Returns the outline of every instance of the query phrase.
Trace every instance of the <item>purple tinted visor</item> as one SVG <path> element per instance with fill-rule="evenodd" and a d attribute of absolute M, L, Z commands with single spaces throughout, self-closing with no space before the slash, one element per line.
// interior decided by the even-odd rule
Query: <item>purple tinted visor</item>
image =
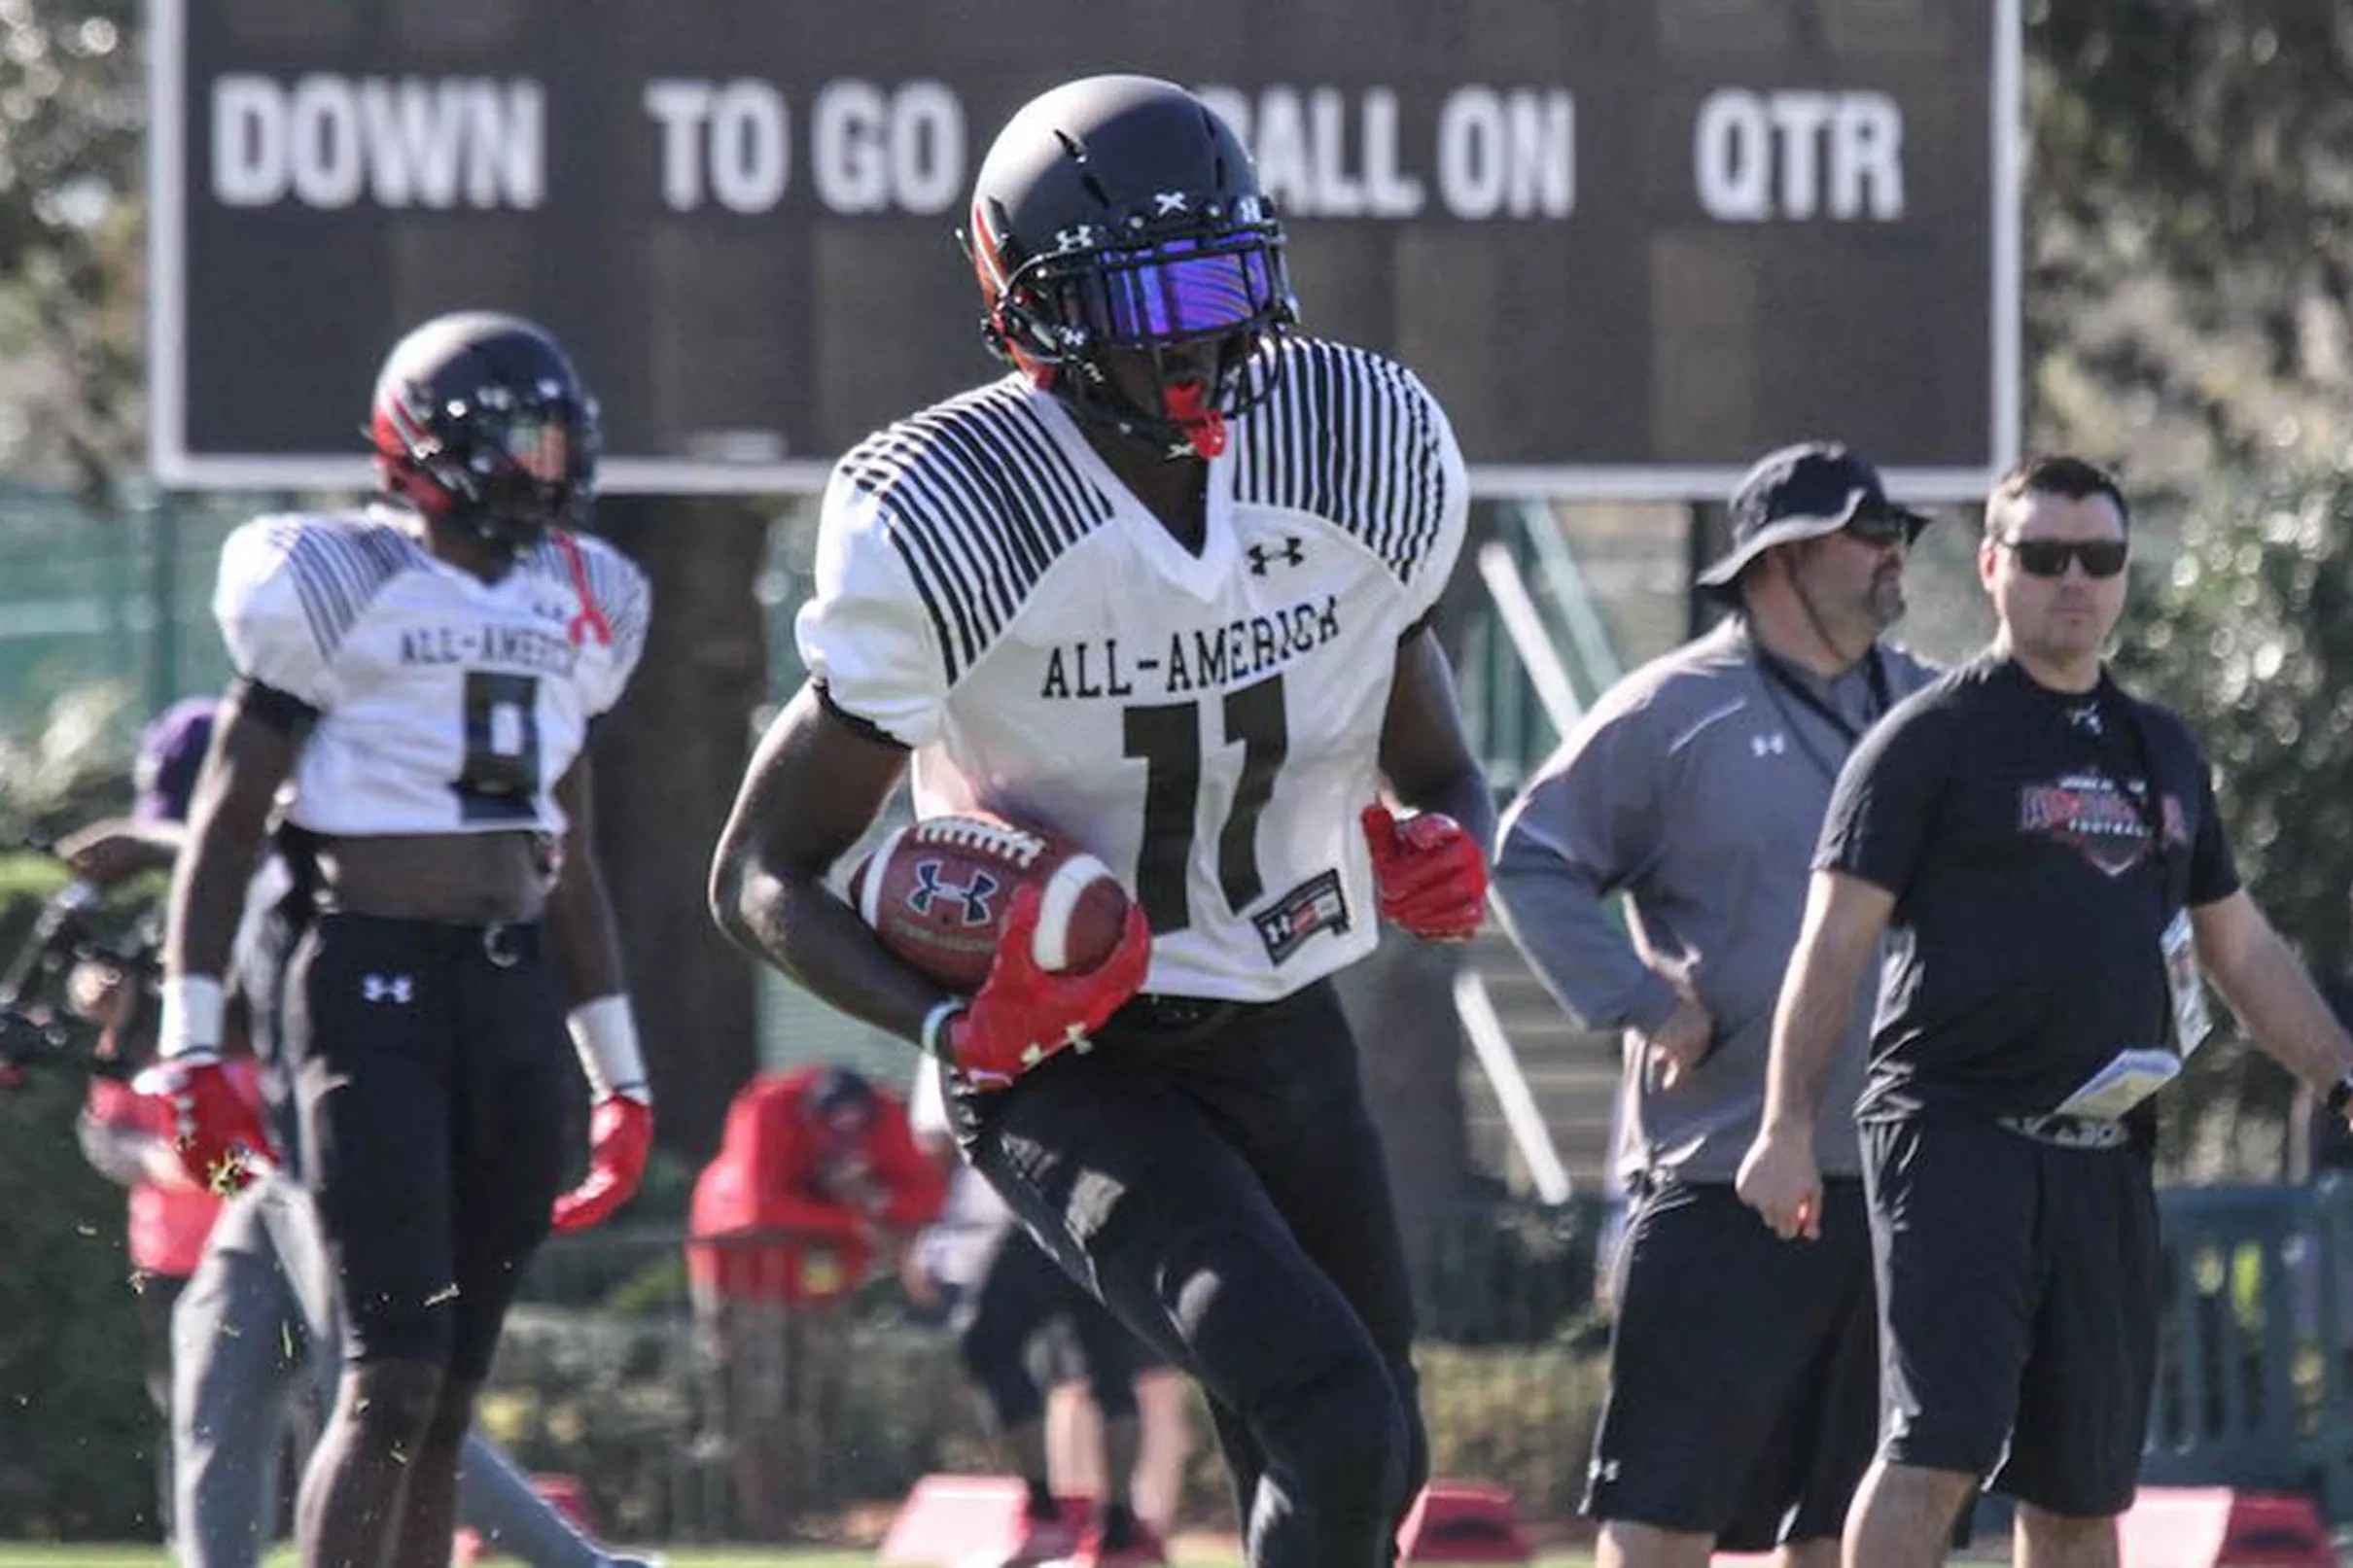
<path fill-rule="evenodd" d="M 528 476 L 549 484 L 563 482 L 572 472 L 574 455 L 569 428 L 564 422 L 536 415 L 522 415 L 512 420 L 501 434 L 500 443 L 509 459 Z"/>
<path fill-rule="evenodd" d="M 1175 241 L 1147 251 L 1108 256 L 1071 280 L 1084 318 L 1106 343 L 1132 344 L 1221 334 L 1270 318 L 1283 295 L 1280 267 L 1271 246 L 1255 235 L 1239 241 Z"/>

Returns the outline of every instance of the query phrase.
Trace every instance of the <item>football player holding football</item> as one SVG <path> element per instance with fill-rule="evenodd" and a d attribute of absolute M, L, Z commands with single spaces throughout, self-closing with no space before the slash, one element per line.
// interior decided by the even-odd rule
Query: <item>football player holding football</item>
<path fill-rule="evenodd" d="M 609 546 L 567 531 L 591 502 L 597 451 L 596 407 L 561 346 L 538 326 L 508 316 L 468 312 L 435 319 L 401 339 L 379 372 L 369 421 L 382 500 L 364 511 L 258 517 L 224 544 L 214 606 L 235 664 L 172 889 L 159 1044 L 185 1162 L 203 1181 L 230 1187 L 269 1144 L 258 1118 L 228 1093 L 219 1057 L 224 969 L 273 810 L 281 853 L 300 860 L 319 906 L 288 961 L 281 1028 L 295 1079 L 304 1169 L 335 1271 L 347 1346 L 335 1403 L 304 1479 L 297 1516 L 303 1563 L 318 1568 L 446 1561 L 458 1451 L 517 1280 L 549 1227 L 593 1224 L 631 1194 L 651 1138 L 650 1098 L 622 982 L 613 919 L 595 864 L 584 740 L 589 722 L 617 701 L 643 646 L 650 600 L 643 575 Z M 559 1199 L 568 1032 L 594 1092 L 590 1174 Z"/>
<path fill-rule="evenodd" d="M 796 626 L 811 679 L 763 738 L 718 853 L 714 909 L 736 937 L 842 1008 L 919 1042 L 952 1073 L 967 1152 L 1058 1262 L 1207 1388 L 1256 1565 L 1383 1563 L 1425 1471 L 1406 1272 L 1352 1040 L 1327 977 L 1374 948 L 1378 913 L 1424 939 L 1464 940 L 1481 922 L 1493 802 L 1467 746 L 1431 615 L 1464 533 L 1465 474 L 1445 414 L 1410 370 L 1362 349 L 1295 336 L 1281 230 L 1240 140 L 1197 96 L 1159 80 L 1115 75 L 1067 83 L 1022 107 L 997 138 L 975 181 L 967 239 L 985 301 L 987 338 L 1013 371 L 871 436 L 837 465 L 824 502 L 815 591 Z M 1121 873 L 1136 900 L 1125 941 L 1094 970 L 1050 973 L 1032 960 L 1037 893 L 1016 892 L 993 972 L 973 995 L 950 995 L 885 949 L 825 881 L 911 767 L 918 816 L 985 809 L 1061 834 Z"/>

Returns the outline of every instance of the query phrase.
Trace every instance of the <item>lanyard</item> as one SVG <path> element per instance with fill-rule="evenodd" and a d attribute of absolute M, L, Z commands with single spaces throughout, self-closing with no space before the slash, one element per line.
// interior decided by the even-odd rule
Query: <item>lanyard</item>
<path fill-rule="evenodd" d="M 1879 647 L 1875 642 L 1866 652 L 1863 662 L 1870 696 L 1869 713 L 1860 727 L 1802 682 L 1777 659 L 1760 646 L 1753 651 L 1756 665 L 1766 679 L 1768 695 L 1780 710 L 1798 746 L 1826 777 L 1835 783 L 1842 763 L 1865 731 L 1891 707 L 1886 675 Z M 1818 751 L 1781 701 L 1784 693 L 1831 726 L 1844 741 L 1837 763 Z"/>
<path fill-rule="evenodd" d="M 2103 674 L 2100 683 L 2090 696 L 2091 749 L 2147 831 L 2158 874 L 2159 916 L 2160 927 L 2172 919 L 2172 854 L 2164 833 L 2160 778 L 2136 703 Z M 2111 718 L 2125 731 L 2130 755 L 2123 755 L 2108 731 Z M 2143 786 L 2137 794 L 2128 786 L 2129 772 L 2136 767 Z M 2081 727 L 2068 717 L 2068 729 L 2080 732 Z"/>

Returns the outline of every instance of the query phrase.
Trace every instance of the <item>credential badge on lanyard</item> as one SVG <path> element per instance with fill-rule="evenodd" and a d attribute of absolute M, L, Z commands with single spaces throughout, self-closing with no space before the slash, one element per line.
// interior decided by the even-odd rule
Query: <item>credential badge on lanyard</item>
<path fill-rule="evenodd" d="M 2175 1026 L 2177 1051 L 2186 1061 L 2204 1041 L 2212 1031 L 2212 1019 L 2195 953 L 2190 918 L 2186 910 L 2176 912 L 2165 926 L 2160 941 Z"/>

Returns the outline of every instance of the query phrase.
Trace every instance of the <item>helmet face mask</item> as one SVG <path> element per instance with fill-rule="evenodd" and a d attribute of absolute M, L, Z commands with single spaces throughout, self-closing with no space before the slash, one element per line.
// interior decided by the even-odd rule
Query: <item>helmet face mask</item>
<path fill-rule="evenodd" d="M 1015 115 L 991 150 L 975 187 L 967 243 L 989 308 L 983 333 L 992 348 L 1083 416 L 1177 455 L 1214 456 L 1224 443 L 1223 422 L 1265 395 L 1269 378 L 1248 374 L 1249 364 L 1268 340 L 1289 331 L 1297 314 L 1284 264 L 1282 228 L 1258 192 L 1254 170 L 1236 137 L 1199 99 L 1173 85 L 1136 76 L 1074 82 L 1045 94 Z M 1108 370 L 1109 359 L 1128 350 L 1155 366 L 1156 395 L 1140 398 Z M 1194 381 L 1205 347 L 1215 350 L 1206 389 Z"/>
<path fill-rule="evenodd" d="M 526 321 L 486 312 L 439 317 L 409 333 L 393 351 L 379 374 L 369 430 L 384 492 L 414 508 L 433 526 L 454 530 L 509 555 L 536 544 L 550 529 L 579 522 L 593 499 L 599 437 L 597 406 L 553 337 Z"/>

